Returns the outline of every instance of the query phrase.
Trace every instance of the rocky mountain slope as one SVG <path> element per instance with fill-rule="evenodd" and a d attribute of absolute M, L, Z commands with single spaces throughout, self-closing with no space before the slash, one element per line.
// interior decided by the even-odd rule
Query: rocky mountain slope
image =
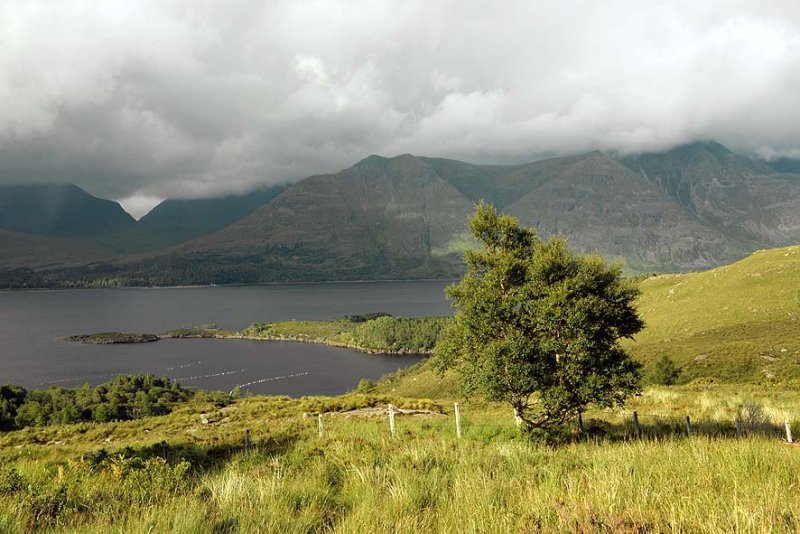
<path fill-rule="evenodd" d="M 476 201 L 483 198 L 545 235 L 564 235 L 574 248 L 624 260 L 629 272 L 668 272 L 704 269 L 737 260 L 757 249 L 796 243 L 800 238 L 800 174 L 779 171 L 762 161 L 740 156 L 713 142 L 697 142 L 662 153 L 619 158 L 599 152 L 510 166 L 469 164 L 460 161 L 404 155 L 391 158 L 372 156 L 341 172 L 309 177 L 291 186 L 248 215 L 218 231 L 163 250 L 126 257 L 68 272 L 33 273 L 34 282 L 47 284 L 77 276 L 104 283 L 137 284 L 233 283 L 449 277 L 459 275 L 463 250 L 469 246 L 465 225 Z"/>

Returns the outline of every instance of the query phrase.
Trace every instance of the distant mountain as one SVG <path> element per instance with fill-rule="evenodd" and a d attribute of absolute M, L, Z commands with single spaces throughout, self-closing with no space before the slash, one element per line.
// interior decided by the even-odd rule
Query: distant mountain
<path fill-rule="evenodd" d="M 139 238 L 138 249 L 150 250 L 175 245 L 219 230 L 240 220 L 271 200 L 287 188 L 286 184 L 258 189 L 246 194 L 212 198 L 188 199 L 166 199 L 139 220 L 136 226 L 135 235 Z"/>
<path fill-rule="evenodd" d="M 776 172 L 781 173 L 789 173 L 800 174 L 800 159 L 796 159 L 783 157 L 765 163 Z"/>
<path fill-rule="evenodd" d="M 286 186 L 267 187 L 242 195 L 189 200 L 167 199 L 137 222 L 115 202 L 94 197 L 75 185 L 38 184 L 28 185 L 0 186 L 0 270 L 14 269 L 24 267 L 34 268 L 74 266 L 169 247 L 217 231 L 249 214 L 284 190 Z"/>
<path fill-rule="evenodd" d="M 34 184 L 32 185 L 12 185 L 0 186 L 0 229 L 24 233 L 57 237 L 86 238 L 95 238 L 131 230 L 137 222 L 115 202 L 94 197 L 82 189 L 72 184 Z"/>
<path fill-rule="evenodd" d="M 88 283 L 149 284 L 153 285 L 454 277 L 461 273 L 463 251 L 470 246 L 466 221 L 479 199 L 485 199 L 546 235 L 564 235 L 574 248 L 625 260 L 626 268 L 634 273 L 697 270 L 734 261 L 757 249 L 800 242 L 800 174 L 778 172 L 764 162 L 737 155 L 715 142 L 697 142 L 664 152 L 620 158 L 601 152 L 544 160 L 522 165 L 476 165 L 453 160 L 405 155 L 389 158 L 372 156 L 338 173 L 313 176 L 292 185 L 248 215 L 222 229 L 169 248 L 125 257 L 83 268 L 31 273 L 42 285 L 57 285 L 63 280 L 79 277 Z M 207 218 L 221 225 L 228 208 L 201 209 L 198 204 L 166 203 L 140 222 L 145 234 L 168 233 L 181 226 L 175 221 Z M 188 230 L 176 240 L 192 235 Z M 198 232 L 210 231 L 211 224 Z"/>
<path fill-rule="evenodd" d="M 238 281 L 351 279 L 410 278 L 445 277 L 457 272 L 460 258 L 448 250 L 454 237 L 464 233 L 466 216 L 473 210 L 472 202 L 435 172 L 432 167 L 419 158 L 405 154 L 394 158 L 372 156 L 337 174 L 313 176 L 301 181 L 249 216 L 219 232 L 176 247 L 164 260 L 189 261 L 207 270 L 207 275 L 218 282 Z"/>
<path fill-rule="evenodd" d="M 80 266 L 89 263 L 112 258 L 120 255 L 119 250 L 93 241 L 70 238 L 58 238 L 13 232 L 0 229 L 0 269 L 7 271 L 26 268 L 43 269 L 50 269 Z M 0 275 L 0 281 L 4 276 Z"/>
<path fill-rule="evenodd" d="M 655 184 L 678 204 L 710 229 L 739 243 L 749 250 L 769 246 L 787 245 L 800 241 L 800 174 L 778 174 L 765 162 L 741 156 L 714 142 L 699 142 L 678 147 L 665 153 L 643 155 L 622 160 L 627 166 Z"/>

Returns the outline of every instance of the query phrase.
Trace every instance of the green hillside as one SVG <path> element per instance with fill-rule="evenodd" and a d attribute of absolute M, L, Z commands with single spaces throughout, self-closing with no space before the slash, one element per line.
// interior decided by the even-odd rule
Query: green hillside
<path fill-rule="evenodd" d="M 663 354 L 669 356 L 682 367 L 682 381 L 707 377 L 725 381 L 745 381 L 769 383 L 800 383 L 800 245 L 783 248 L 760 251 L 737 263 L 700 273 L 656 276 L 643 281 L 639 308 L 647 326 L 629 346 L 635 356 L 650 365 Z"/>
<path fill-rule="evenodd" d="M 800 245 L 760 251 L 736 263 L 704 272 L 656 276 L 645 279 L 640 286 L 642 293 L 637 305 L 647 327 L 632 340 L 626 340 L 623 344 L 644 366 L 645 380 L 650 380 L 656 362 L 664 356 L 670 357 L 681 370 L 678 382 L 752 383 L 775 386 L 800 385 Z M 457 393 L 455 375 L 440 376 L 424 363 L 385 378 L 378 386 L 379 391 L 414 397 L 428 397 L 451 396 Z"/>
<path fill-rule="evenodd" d="M 795 447 L 780 441 L 787 418 L 798 436 L 800 367 L 800 245 L 758 252 L 734 264 L 700 273 L 654 276 L 643 281 L 639 308 L 648 326 L 628 347 L 650 372 L 656 360 L 666 354 L 682 367 L 681 386 L 650 386 L 619 409 L 589 409 L 584 415 L 584 435 L 569 427 L 554 445 L 527 440 L 516 431 L 508 406 L 460 398 L 453 376 L 440 377 L 423 364 L 397 372 L 374 385 L 362 382 L 359 392 L 331 398 L 256 397 L 232 400 L 223 394 L 196 394 L 162 403 L 169 414 L 150 418 L 130 410 L 132 420 L 58 425 L 58 413 L 40 423 L 31 411 L 22 430 L 0 432 L 0 532 L 23 533 L 179 532 L 183 533 L 330 532 L 422 533 L 427 532 L 793 532 L 800 529 L 800 458 Z M 407 320 L 371 316 L 324 323 L 294 322 L 252 326 L 253 337 L 288 336 L 330 339 L 359 335 L 363 341 L 387 343 L 386 333 L 405 333 Z M 74 393 L 88 406 L 110 402 L 85 386 Z M 460 399 L 463 437 L 455 436 L 452 403 Z M 389 402 L 398 408 L 395 438 L 390 434 L 386 411 Z M 644 439 L 636 439 L 631 421 L 636 410 Z M 126 400 L 132 407 L 150 405 L 139 393 Z M 685 416 L 690 415 L 692 437 L 685 437 Z M 734 419 L 741 419 L 743 436 L 738 439 Z M 164 397 L 164 388 L 153 388 L 147 395 Z M 318 414 L 323 414 L 323 437 L 318 436 Z M 249 436 L 249 451 L 244 448 L 245 430 Z M 422 321 L 432 327 L 441 319 Z"/>

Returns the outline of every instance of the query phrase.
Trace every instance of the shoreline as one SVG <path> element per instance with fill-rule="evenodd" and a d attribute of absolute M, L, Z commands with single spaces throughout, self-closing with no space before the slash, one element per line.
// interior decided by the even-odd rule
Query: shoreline
<path fill-rule="evenodd" d="M 422 279 L 377 279 L 355 280 L 302 281 L 269 282 L 247 283 L 179 285 L 151 286 L 119 286 L 97 287 L 49 288 L 0 288 L 0 293 L 23 292 L 59 292 L 82 291 L 121 290 L 148 290 L 212 288 L 219 287 L 223 288 L 240 287 L 281 286 L 337 285 L 350 284 L 393 283 L 407 283 L 422 282 L 426 283 L 441 282 L 456 282 L 459 278 L 426 278 Z"/>

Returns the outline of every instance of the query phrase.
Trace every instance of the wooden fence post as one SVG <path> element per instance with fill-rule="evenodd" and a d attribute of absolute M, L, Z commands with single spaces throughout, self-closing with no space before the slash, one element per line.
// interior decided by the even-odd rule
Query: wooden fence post
<path fill-rule="evenodd" d="M 454 401 L 454 411 L 457 437 L 460 439 L 462 436 L 460 417 L 459 403 Z"/>
<path fill-rule="evenodd" d="M 785 420 L 785 425 L 786 439 L 788 443 L 793 443 L 793 439 L 792 435 L 790 422 L 788 418 L 786 419 Z"/>
<path fill-rule="evenodd" d="M 578 431 L 580 435 L 583 435 L 584 431 L 584 427 L 582 415 L 582 412 L 578 412 Z"/>
<path fill-rule="evenodd" d="M 637 411 L 633 411 L 633 421 L 635 437 L 640 439 L 641 435 L 641 430 Z"/>
<path fill-rule="evenodd" d="M 685 418 L 685 424 L 687 437 L 691 437 L 691 429 L 690 416 L 687 415 Z"/>
<path fill-rule="evenodd" d="M 245 453 L 249 455 L 250 443 L 250 431 L 251 430 L 247 429 L 245 430 L 244 441 Z"/>
<path fill-rule="evenodd" d="M 392 404 L 388 404 L 388 413 L 389 417 L 390 429 L 392 437 L 395 437 L 395 417 L 394 408 Z"/>
<path fill-rule="evenodd" d="M 166 462 L 168 459 L 168 445 L 166 441 L 162 441 L 163 456 Z"/>
<path fill-rule="evenodd" d="M 742 426 L 740 418 L 736 418 L 735 423 L 736 431 L 736 435 L 738 439 L 742 438 Z"/>
<path fill-rule="evenodd" d="M 320 412 L 320 414 L 318 414 L 318 432 L 319 438 L 323 438 L 324 429 L 323 422 L 323 416 Z"/>

